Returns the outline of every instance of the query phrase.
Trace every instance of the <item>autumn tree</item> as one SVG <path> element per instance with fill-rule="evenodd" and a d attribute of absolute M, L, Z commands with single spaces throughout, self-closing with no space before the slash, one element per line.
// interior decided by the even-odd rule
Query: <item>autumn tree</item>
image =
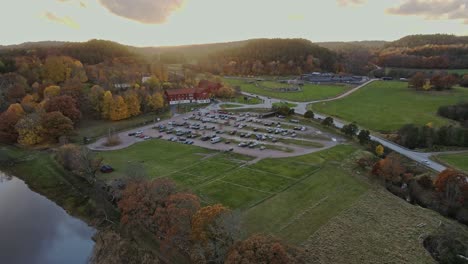
<path fill-rule="evenodd" d="M 114 103 L 114 101 L 112 93 L 110 91 L 106 91 L 103 96 L 103 99 L 101 109 L 101 114 L 103 118 L 108 119 L 110 118 L 111 110 L 112 106 Z"/>
<path fill-rule="evenodd" d="M 43 137 L 56 141 L 62 136 L 65 136 L 69 134 L 73 131 L 73 123 L 68 117 L 64 116 L 61 112 L 56 111 L 54 112 L 44 113 L 41 117 L 41 125 L 44 130 Z"/>
<path fill-rule="evenodd" d="M 458 82 L 457 78 L 452 75 L 445 74 L 445 75 L 436 74 L 430 79 L 430 83 L 433 88 L 440 91 L 440 90 L 444 90 L 451 89 L 452 87 L 458 83 Z"/>
<path fill-rule="evenodd" d="M 101 86 L 97 85 L 94 85 L 90 90 L 87 95 L 88 102 L 90 107 L 93 112 L 101 114 L 103 104 L 104 90 Z"/>
<path fill-rule="evenodd" d="M 163 206 L 157 208 L 154 214 L 154 219 L 158 226 L 158 230 L 157 235 L 163 238 L 160 250 L 169 256 L 175 249 L 188 255 L 191 248 L 191 225 L 193 217 L 200 208 L 200 201 L 197 196 L 189 193 L 177 193 L 169 196 L 166 199 Z"/>
<path fill-rule="evenodd" d="M 28 84 L 26 79 L 20 75 L 15 73 L 9 73 L 0 75 L 0 101 L 2 96 L 1 96 L 4 92 L 4 97 L 6 102 L 14 103 L 19 102 L 26 94 L 29 88 Z"/>
<path fill-rule="evenodd" d="M 54 86 L 49 86 L 44 89 L 43 94 L 44 98 L 48 99 L 60 95 L 61 88 L 59 87 L 61 86 L 52 85 Z"/>
<path fill-rule="evenodd" d="M 380 157 L 384 154 L 384 147 L 382 145 L 378 145 L 377 147 L 376 145 L 375 151 L 376 155 Z"/>
<path fill-rule="evenodd" d="M 70 96 L 66 95 L 61 95 L 63 96 L 58 96 L 51 98 L 47 100 L 44 106 L 44 109 L 48 112 L 53 112 L 58 111 L 60 112 L 74 122 L 74 124 L 79 121 L 81 117 L 81 113 L 77 106 L 77 104 L 75 100 Z"/>
<path fill-rule="evenodd" d="M 7 112 L 11 112 L 20 117 L 25 115 L 25 112 L 21 104 L 17 103 L 13 104 L 12 104 L 8 107 Z"/>
<path fill-rule="evenodd" d="M 114 102 L 111 106 L 110 108 L 109 119 L 113 121 L 116 121 L 125 119 L 129 117 L 128 108 L 122 96 L 115 96 L 114 98 Z"/>
<path fill-rule="evenodd" d="M 406 171 L 402 164 L 400 159 L 397 155 L 392 153 L 385 158 L 381 167 L 382 172 L 385 179 L 394 183 L 398 183 L 402 181 L 402 176 L 405 172 Z"/>
<path fill-rule="evenodd" d="M 230 98 L 234 97 L 235 94 L 235 90 L 232 88 L 228 86 L 222 86 L 216 93 L 216 97 L 221 98 Z"/>
<path fill-rule="evenodd" d="M 217 203 L 216 205 L 208 206 L 201 208 L 194 216 L 192 222 L 192 239 L 194 244 L 191 255 L 192 261 L 196 263 L 223 263 L 224 260 L 229 249 L 234 243 L 236 241 L 239 234 L 239 228 L 237 215 L 225 207 Z"/>
<path fill-rule="evenodd" d="M 61 95 L 67 95 L 72 97 L 77 103 L 77 105 L 80 105 L 80 103 L 83 99 L 83 85 L 81 81 L 77 78 L 76 77 L 71 79 L 66 80 L 62 86 L 61 91 Z"/>
<path fill-rule="evenodd" d="M 36 113 L 32 113 L 25 116 L 16 123 L 15 127 L 18 134 L 18 143 L 23 145 L 30 146 L 38 144 L 43 142 L 43 138 L 44 130 L 41 124 L 41 119 L 40 115 Z"/>
<path fill-rule="evenodd" d="M 464 204 L 465 200 L 468 199 L 468 176 L 462 173 L 452 169 L 446 169 L 439 174 L 435 180 L 434 183 L 436 190 L 441 196 L 446 203 L 451 207 L 457 207 Z"/>
<path fill-rule="evenodd" d="M 18 133 L 15 127 L 18 122 L 25 114 L 20 104 L 12 104 L 6 111 L 0 114 L 0 142 L 5 143 L 12 143 L 16 142 L 18 137 Z"/>
<path fill-rule="evenodd" d="M 154 93 L 154 94 L 146 96 L 146 104 L 149 111 L 156 111 L 162 109 L 164 106 L 164 99 L 161 93 Z"/>
<path fill-rule="evenodd" d="M 131 92 L 127 92 L 124 96 L 124 100 L 127 106 L 127 111 L 129 116 L 136 116 L 140 114 L 141 113 L 140 109 L 141 105 L 140 104 L 140 100 L 138 96 L 134 91 L 129 91 Z"/>
<path fill-rule="evenodd" d="M 281 264 L 287 264 L 306 263 L 304 253 L 298 248 L 288 245 L 273 237 L 260 235 L 257 234 L 252 236 L 245 240 L 236 243 L 229 252 L 224 264 L 262 263 Z"/>
<path fill-rule="evenodd" d="M 426 77 L 423 72 L 418 72 L 412 76 L 409 81 L 410 88 L 411 87 L 417 89 L 423 89 L 423 88 L 426 83 Z"/>
<path fill-rule="evenodd" d="M 21 105 L 24 110 L 30 113 L 31 112 L 33 112 L 36 108 L 38 104 L 37 105 L 37 100 L 33 95 L 27 94 L 21 101 Z M 36 95 L 37 97 L 37 94 Z"/>

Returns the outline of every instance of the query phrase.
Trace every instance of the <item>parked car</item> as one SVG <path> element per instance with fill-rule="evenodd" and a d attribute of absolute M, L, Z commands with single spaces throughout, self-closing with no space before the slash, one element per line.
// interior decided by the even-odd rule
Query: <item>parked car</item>
<path fill-rule="evenodd" d="M 215 144 L 221 142 L 222 139 L 219 137 L 214 137 L 209 141 L 213 144 Z"/>
<path fill-rule="evenodd" d="M 103 173 L 110 173 L 114 171 L 114 169 L 109 165 L 103 165 L 102 167 L 101 165 L 100 171 Z"/>
<path fill-rule="evenodd" d="M 149 136 L 144 136 L 144 140 L 148 140 L 152 138 Z"/>
<path fill-rule="evenodd" d="M 237 145 L 240 147 L 246 147 L 250 144 L 247 142 L 242 142 Z"/>
<path fill-rule="evenodd" d="M 135 136 L 137 134 L 134 132 L 130 133 L 129 132 L 128 136 Z"/>

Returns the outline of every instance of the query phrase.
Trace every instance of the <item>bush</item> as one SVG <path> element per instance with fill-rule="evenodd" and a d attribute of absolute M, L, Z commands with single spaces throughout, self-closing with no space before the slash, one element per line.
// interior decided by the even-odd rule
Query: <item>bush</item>
<path fill-rule="evenodd" d="M 305 118 L 309 118 L 313 119 L 315 116 L 314 112 L 310 110 L 308 110 L 304 115 Z"/>

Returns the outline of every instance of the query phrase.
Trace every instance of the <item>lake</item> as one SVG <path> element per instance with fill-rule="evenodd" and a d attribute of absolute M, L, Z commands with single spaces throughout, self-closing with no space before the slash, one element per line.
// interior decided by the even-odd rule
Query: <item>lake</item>
<path fill-rule="evenodd" d="M 80 264 L 87 263 L 92 251 L 94 244 L 91 238 L 95 232 L 94 228 L 90 227 L 82 221 L 69 215 L 60 207 L 43 196 L 30 190 L 26 184 L 18 178 L 9 176 L 0 171 L 0 263 L 5 264 Z"/>

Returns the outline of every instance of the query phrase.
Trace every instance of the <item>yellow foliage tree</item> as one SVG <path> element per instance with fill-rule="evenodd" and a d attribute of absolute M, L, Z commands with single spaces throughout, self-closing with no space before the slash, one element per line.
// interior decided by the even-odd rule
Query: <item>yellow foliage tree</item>
<path fill-rule="evenodd" d="M 21 104 L 22 108 L 28 110 L 26 111 L 31 112 L 37 107 L 37 103 L 36 100 L 33 95 L 28 94 L 22 99 Z"/>
<path fill-rule="evenodd" d="M 425 80 L 425 82 L 422 88 L 423 88 L 423 90 L 427 91 L 432 89 L 432 84 L 431 86 L 430 80 Z"/>
<path fill-rule="evenodd" d="M 25 114 L 25 112 L 23 108 L 20 103 L 14 103 L 16 104 L 12 104 L 8 107 L 7 112 L 11 112 L 15 113 L 18 116 L 24 116 Z"/>
<path fill-rule="evenodd" d="M 377 156 L 382 156 L 384 153 L 384 147 L 382 145 L 378 145 L 375 150 Z"/>
<path fill-rule="evenodd" d="M 58 86 L 48 86 L 44 91 L 44 98 L 51 98 L 59 95 L 60 93 L 61 88 Z"/>
<path fill-rule="evenodd" d="M 101 114 L 103 118 L 107 119 L 111 118 L 110 117 L 111 108 L 114 102 L 113 96 L 111 92 L 109 91 L 107 91 L 104 93 L 103 100 L 101 107 Z"/>
<path fill-rule="evenodd" d="M 116 121 L 125 119 L 129 117 L 128 110 L 128 108 L 122 96 L 116 96 L 114 100 L 114 102 L 111 106 L 109 115 L 109 119 L 113 121 Z"/>
<path fill-rule="evenodd" d="M 146 98 L 146 104 L 148 108 L 152 111 L 158 110 L 164 107 L 164 99 L 161 93 L 155 93 L 152 95 L 148 95 Z"/>
<path fill-rule="evenodd" d="M 43 138 L 44 130 L 40 123 L 40 118 L 39 114 L 34 113 L 27 116 L 18 121 L 15 127 L 18 133 L 18 143 L 23 145 L 30 146 L 38 144 L 43 142 Z"/>
<path fill-rule="evenodd" d="M 127 106 L 128 115 L 131 116 L 136 116 L 140 114 L 141 113 L 140 108 L 141 108 L 140 104 L 140 100 L 137 94 L 136 93 L 131 91 L 125 95 L 124 99 Z"/>

